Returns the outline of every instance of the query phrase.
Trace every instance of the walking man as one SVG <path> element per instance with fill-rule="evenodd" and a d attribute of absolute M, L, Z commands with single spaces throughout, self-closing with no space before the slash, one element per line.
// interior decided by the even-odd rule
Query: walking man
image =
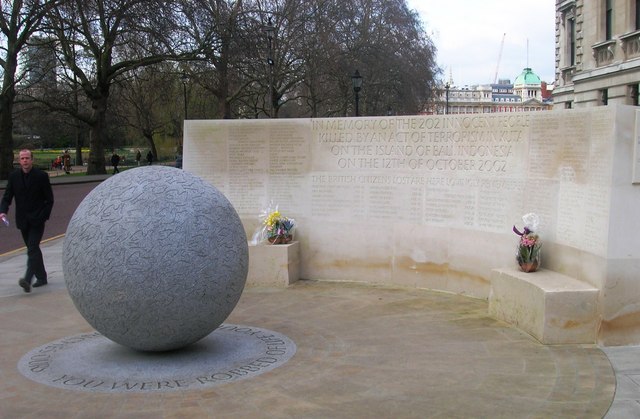
<path fill-rule="evenodd" d="M 120 160 L 120 156 L 114 151 L 111 157 L 111 161 L 113 168 L 113 174 L 119 173 L 118 165 L 119 165 Z"/>
<path fill-rule="evenodd" d="M 45 227 L 45 222 L 49 219 L 54 203 L 54 199 L 48 173 L 33 167 L 33 153 L 27 149 L 23 149 L 19 153 L 20 168 L 10 173 L 4 195 L 0 203 L 0 218 L 6 216 L 12 201 L 15 197 L 15 214 L 16 226 L 20 230 L 27 249 L 27 264 L 25 276 L 19 280 L 19 284 L 27 294 L 31 291 L 33 276 L 37 277 L 33 287 L 39 287 L 47 284 L 47 275 L 40 246 Z"/>

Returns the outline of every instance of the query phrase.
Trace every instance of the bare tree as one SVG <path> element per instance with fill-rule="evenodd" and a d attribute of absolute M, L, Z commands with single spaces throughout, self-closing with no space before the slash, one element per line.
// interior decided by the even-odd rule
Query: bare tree
<path fill-rule="evenodd" d="M 3 73 L 0 94 L 0 179 L 7 179 L 9 173 L 13 167 L 13 108 L 16 95 L 16 84 L 23 76 L 17 75 L 18 61 L 19 54 L 23 51 L 29 39 L 39 28 L 40 23 L 47 10 L 55 5 L 57 1 L 36 0 L 32 1 L 15 0 L 0 2 L 0 29 L 2 33 L 0 49 L 0 63 Z"/>
<path fill-rule="evenodd" d="M 309 32 L 318 47 L 314 49 L 308 48 L 308 70 L 311 76 L 304 80 L 308 95 L 307 104 L 313 108 L 313 115 L 351 115 L 354 94 L 351 83 L 351 76 L 357 68 L 362 75 L 365 83 L 361 93 L 361 107 L 364 115 L 385 115 L 391 111 L 398 114 L 415 114 L 424 109 L 424 105 L 430 98 L 435 85 L 435 79 L 440 71 L 435 62 L 435 47 L 426 34 L 416 12 L 409 10 L 405 0 L 361 0 L 354 2 L 338 2 L 317 0 Z M 331 27 L 331 31 L 321 29 Z"/>
<path fill-rule="evenodd" d="M 115 86 L 114 94 L 118 98 L 114 101 L 117 107 L 115 111 L 126 125 L 142 135 L 156 158 L 158 154 L 155 139 L 157 135 L 166 133 L 179 137 L 182 132 L 177 132 L 182 121 L 182 116 L 181 106 L 177 106 L 176 97 L 180 96 L 177 88 L 176 71 L 175 66 L 169 63 L 162 63 L 157 65 L 140 68 L 131 72 L 129 77 L 121 83 Z"/>
<path fill-rule="evenodd" d="M 340 2 L 332 0 L 256 0 L 255 20 L 270 18 L 274 27 L 272 81 L 265 77 L 269 70 L 262 65 L 263 60 L 253 60 L 252 74 L 262 92 L 272 89 L 271 98 L 273 103 L 267 104 L 267 108 L 273 108 L 276 117 L 282 107 L 288 107 L 289 116 L 346 116 L 352 114 L 353 98 L 351 76 L 357 68 L 365 79 L 365 87 L 361 93 L 362 112 L 371 115 L 385 115 L 390 112 L 404 114 L 414 114 L 423 110 L 433 91 L 436 77 L 440 71 L 435 63 L 435 47 L 426 34 L 416 12 L 409 9 L 405 0 L 359 0 L 351 2 Z M 267 46 L 266 40 L 256 35 L 255 39 Z"/>
<path fill-rule="evenodd" d="M 186 0 L 185 14 L 188 21 L 190 30 L 189 34 L 195 42 L 204 46 L 201 55 L 203 59 L 189 64 L 189 79 L 203 88 L 207 92 L 215 97 L 216 107 L 215 117 L 228 119 L 234 117 L 233 104 L 251 82 L 253 77 L 247 70 L 247 62 L 252 60 L 255 49 L 255 42 L 253 30 L 251 26 L 251 1 L 207 0 Z"/>
<path fill-rule="evenodd" d="M 308 116 L 315 117 L 323 116 L 328 117 L 347 115 L 349 99 L 345 97 L 345 93 L 350 87 L 349 71 L 354 71 L 354 58 L 347 47 L 348 43 L 343 41 L 337 29 L 340 25 L 344 25 L 345 15 L 341 9 L 339 3 L 329 0 L 317 0 L 307 3 L 307 12 L 308 18 L 306 22 L 303 50 L 305 62 L 305 77 L 300 87 L 301 111 Z"/>
<path fill-rule="evenodd" d="M 370 115 L 383 115 L 390 112 L 401 114 L 414 114 L 424 109 L 435 88 L 435 80 L 440 71 L 435 62 L 435 47 L 425 34 L 416 13 L 409 10 L 403 0 L 388 1 L 372 0 L 370 5 L 378 11 L 372 13 L 369 19 L 363 19 L 360 25 L 362 34 L 366 34 L 359 49 L 358 59 L 361 63 L 360 70 L 368 79 L 366 83 L 367 89 L 363 90 L 366 109 Z"/>
<path fill-rule="evenodd" d="M 307 26 L 309 6 L 313 1 L 299 0 L 256 0 L 254 7 L 250 12 L 251 19 L 247 21 L 251 28 L 252 38 L 254 45 L 253 49 L 255 56 L 248 64 L 248 70 L 252 83 L 248 87 L 253 98 L 245 97 L 244 101 L 258 106 L 258 114 L 277 118 L 281 108 L 289 103 L 297 101 L 299 91 L 298 87 L 306 77 L 305 62 Z"/>
<path fill-rule="evenodd" d="M 90 149 L 87 174 L 106 174 L 104 150 L 107 141 L 106 118 L 111 88 L 129 72 L 138 68 L 155 64 L 167 60 L 191 59 L 196 48 L 186 42 L 181 26 L 184 22 L 177 2 L 170 0 L 68 0 L 48 14 L 48 31 L 55 40 L 56 53 L 64 69 L 63 74 L 69 85 L 77 84 L 90 102 L 91 109 L 74 109 L 68 106 L 63 109 L 90 126 Z M 61 103 L 48 103 L 54 109 L 59 108 Z"/>

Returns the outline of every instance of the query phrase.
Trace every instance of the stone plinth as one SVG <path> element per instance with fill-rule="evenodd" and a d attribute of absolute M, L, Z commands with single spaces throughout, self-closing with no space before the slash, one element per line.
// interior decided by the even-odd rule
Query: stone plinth
<path fill-rule="evenodd" d="M 278 286 L 288 286 L 299 279 L 299 241 L 294 241 L 288 244 L 283 244 L 277 245 L 267 244 L 249 245 L 249 268 L 246 285 L 251 286 L 259 285 Z"/>
<path fill-rule="evenodd" d="M 597 309 L 598 289 L 568 276 L 544 269 L 531 273 L 525 273 L 515 268 L 505 268 L 492 270 L 491 287 L 489 302 L 489 312 L 491 316 L 510 323 L 533 336 L 543 344 L 595 343 L 598 326 L 598 313 Z"/>

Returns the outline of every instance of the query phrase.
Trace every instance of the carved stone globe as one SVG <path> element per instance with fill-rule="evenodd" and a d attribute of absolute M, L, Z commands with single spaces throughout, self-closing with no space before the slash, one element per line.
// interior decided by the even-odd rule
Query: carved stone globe
<path fill-rule="evenodd" d="M 215 188 L 194 175 L 179 169 L 160 166 L 148 166 L 124 171 L 105 180 L 86 196 L 73 215 L 67 229 L 63 247 L 63 271 L 69 294 L 80 313 L 95 329 L 111 340 L 128 347 L 144 351 L 163 351 L 181 348 L 204 338 L 225 320 L 237 304 L 245 285 L 248 268 L 248 249 L 246 235 L 238 215 L 226 197 Z"/>

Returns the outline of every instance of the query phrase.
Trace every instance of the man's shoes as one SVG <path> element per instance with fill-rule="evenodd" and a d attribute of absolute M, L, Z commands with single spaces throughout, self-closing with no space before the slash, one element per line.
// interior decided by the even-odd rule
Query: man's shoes
<path fill-rule="evenodd" d="M 31 292 L 31 285 L 23 278 L 22 277 L 19 281 L 19 286 L 23 288 L 24 292 L 29 293 Z"/>
<path fill-rule="evenodd" d="M 32 287 L 37 288 L 35 287 L 39 287 L 47 285 L 48 283 L 45 279 L 45 281 L 36 280 L 36 282 L 32 284 Z"/>

